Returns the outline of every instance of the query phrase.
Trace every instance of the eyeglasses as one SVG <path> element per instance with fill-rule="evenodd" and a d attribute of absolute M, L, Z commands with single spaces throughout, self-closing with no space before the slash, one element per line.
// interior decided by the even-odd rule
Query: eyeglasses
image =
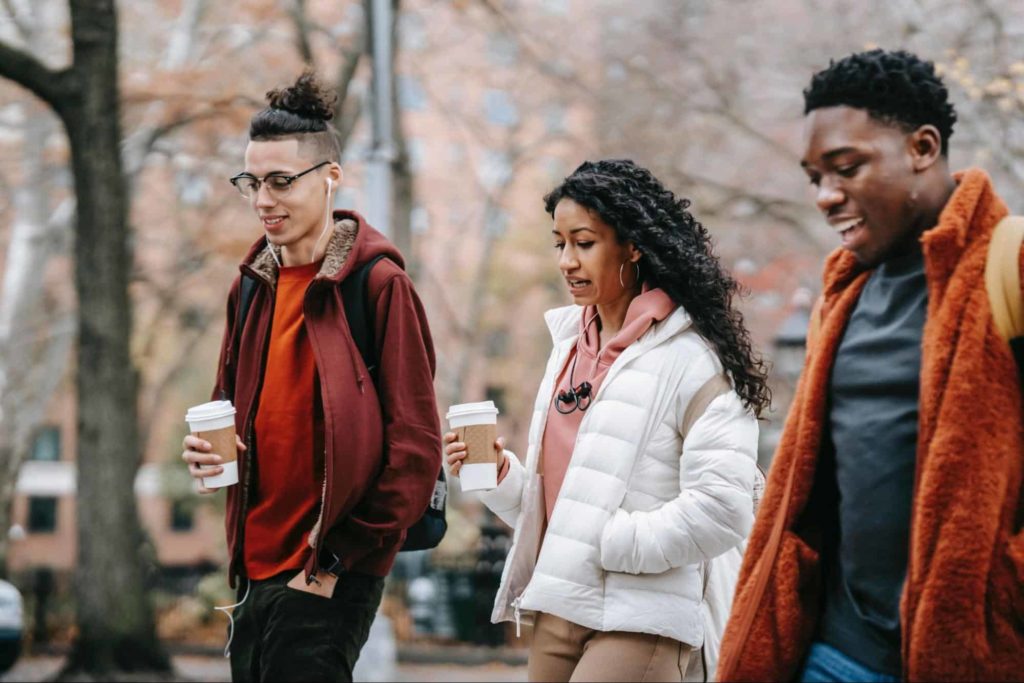
<path fill-rule="evenodd" d="M 318 169 L 323 166 L 332 163 L 328 161 L 324 161 L 306 170 L 294 175 L 288 175 L 277 173 L 272 173 L 260 178 L 246 172 L 240 173 L 229 179 L 232 184 L 244 198 L 251 200 L 256 197 L 261 186 L 266 183 L 269 192 L 276 197 L 280 198 L 288 194 L 294 182 L 301 177 Z"/>

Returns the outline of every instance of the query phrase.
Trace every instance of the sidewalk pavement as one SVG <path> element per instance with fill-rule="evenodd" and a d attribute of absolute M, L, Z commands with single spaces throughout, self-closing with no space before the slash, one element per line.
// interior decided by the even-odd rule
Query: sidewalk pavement
<path fill-rule="evenodd" d="M 396 667 L 396 681 L 421 682 L 445 681 L 458 682 L 479 681 L 483 682 L 526 681 L 526 665 L 511 665 L 500 663 L 466 665 L 447 663 L 399 663 Z M 230 672 L 227 660 L 220 656 L 180 655 L 171 658 L 181 681 L 197 681 L 224 682 L 230 681 Z M 9 671 L 0 677 L 0 683 L 45 681 L 56 674 L 64 660 L 58 656 L 33 656 L 23 658 Z"/>

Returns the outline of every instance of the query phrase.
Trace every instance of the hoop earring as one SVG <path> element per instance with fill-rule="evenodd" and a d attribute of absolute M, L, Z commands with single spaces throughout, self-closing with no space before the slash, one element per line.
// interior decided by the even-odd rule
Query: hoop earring
<path fill-rule="evenodd" d="M 620 285 L 623 289 L 627 289 L 627 288 L 623 280 L 623 267 L 629 262 L 628 260 L 620 264 L 619 275 L 619 279 Z M 635 277 L 634 286 L 639 283 L 640 277 L 640 268 L 638 260 L 637 262 L 633 262 L 635 269 Z"/>

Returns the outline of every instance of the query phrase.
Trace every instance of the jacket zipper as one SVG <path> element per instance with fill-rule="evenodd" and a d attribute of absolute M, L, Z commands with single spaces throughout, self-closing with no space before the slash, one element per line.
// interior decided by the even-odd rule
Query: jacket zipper
<path fill-rule="evenodd" d="M 518 596 L 514 597 L 510 604 L 514 612 L 514 618 L 516 626 L 516 637 L 519 638 L 521 633 L 521 605 L 523 593 L 525 593 L 525 586 L 522 591 Z M 517 553 L 519 549 L 519 543 L 513 545 L 510 555 L 506 560 L 506 564 L 511 566 L 514 561 L 513 553 Z M 533 469 L 529 474 L 539 474 L 540 454 L 538 450 L 538 456 L 535 460 Z M 553 398 L 556 388 L 557 376 L 552 380 L 551 393 Z M 559 361 L 563 366 L 568 356 L 568 348 L 567 351 Z M 547 415 L 545 411 L 543 419 L 546 423 L 540 428 L 541 435 L 546 425 Z M 526 582 L 528 587 L 529 581 Z"/>
<path fill-rule="evenodd" d="M 619 371 L 611 372 L 617 366 L 619 370 L 627 363 L 633 361 L 633 356 L 627 356 L 628 348 L 619 357 L 613 365 L 594 398 L 593 403 L 598 400 L 611 379 Z M 511 605 L 513 609 L 516 628 L 516 637 L 520 638 L 521 608 L 522 597 L 525 592 L 525 587 L 522 592 L 512 600 Z M 551 383 L 551 391 L 552 399 L 557 388 L 557 371 Z M 564 365 L 572 348 L 570 345 L 560 360 L 559 365 Z M 534 464 L 534 468 L 530 475 L 539 473 L 540 452 Z M 540 430 L 542 435 L 546 426 L 547 414 L 545 411 L 544 416 L 545 423 Z M 510 555 L 506 560 L 506 564 L 511 564 L 514 558 Z M 573 447 L 574 451 L 579 439 L 578 433 Z M 513 552 L 519 549 L 517 543 L 513 548 Z M 578 334 L 576 338 L 578 344 Z"/>
<path fill-rule="evenodd" d="M 328 468 L 327 464 L 328 460 L 327 449 L 325 444 L 324 455 L 324 476 L 321 494 L 320 507 L 318 518 L 310 532 L 312 552 L 314 553 L 314 558 L 313 573 L 306 576 L 306 584 L 308 585 L 314 582 L 319 583 L 319 581 L 316 577 L 320 567 L 320 551 L 324 534 L 323 523 L 327 494 Z"/>
<path fill-rule="evenodd" d="M 313 572 L 306 576 L 306 585 L 317 582 L 316 575 L 320 568 L 320 555 L 326 531 L 323 527 L 328 500 L 328 483 L 330 475 L 330 465 L 327 417 L 328 412 L 327 389 L 321 376 L 320 387 L 324 416 L 324 458 L 323 479 L 318 517 L 310 532 L 310 543 L 314 557 Z M 318 358 L 318 344 L 314 343 L 315 337 L 313 326 L 309 325 L 307 329 L 317 368 L 323 367 Z M 305 298 L 316 283 L 316 278 L 306 290 Z M 304 305 L 303 310 L 303 324 L 306 325 L 307 319 Z M 361 389 L 361 376 L 357 373 Z"/>

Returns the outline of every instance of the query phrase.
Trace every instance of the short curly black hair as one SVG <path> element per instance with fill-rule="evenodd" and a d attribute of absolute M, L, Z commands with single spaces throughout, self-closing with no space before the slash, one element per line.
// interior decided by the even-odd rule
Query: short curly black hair
<path fill-rule="evenodd" d="M 804 90 L 805 115 L 818 108 L 845 106 L 866 110 L 875 119 L 911 132 L 923 125 L 934 125 L 941 135 L 942 155 L 948 155 L 948 142 L 957 118 L 953 105 L 948 100 L 949 92 L 941 79 L 935 72 L 934 64 L 908 52 L 875 49 L 853 54 L 838 61 L 831 61 L 829 67 L 814 74 L 809 87 Z"/>
<path fill-rule="evenodd" d="M 570 199 L 594 212 L 614 230 L 620 242 L 630 241 L 641 253 L 639 278 L 664 291 L 689 314 L 696 330 L 714 349 L 743 404 L 759 417 L 769 408 L 771 399 L 765 363 L 752 347 L 750 336 L 734 300 L 741 287 L 722 266 L 714 251 L 708 231 L 688 210 L 691 201 L 676 196 L 649 171 L 630 160 L 610 159 L 594 162 L 586 161 L 544 197 L 546 211 L 552 216 L 560 200 Z"/>

